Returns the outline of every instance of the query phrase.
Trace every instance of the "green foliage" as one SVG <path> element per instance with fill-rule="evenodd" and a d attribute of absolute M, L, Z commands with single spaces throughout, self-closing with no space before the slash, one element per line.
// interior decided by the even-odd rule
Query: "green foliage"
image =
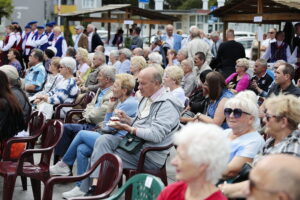
<path fill-rule="evenodd" d="M 12 0 L 0 0 L 0 18 L 3 17 L 10 17 L 11 13 L 12 15 L 13 9 Z"/>
<path fill-rule="evenodd" d="M 202 1 L 196 0 L 186 0 L 188 1 L 184 1 L 184 3 L 180 6 L 177 8 L 181 10 L 198 9 L 201 9 L 202 7 Z"/>

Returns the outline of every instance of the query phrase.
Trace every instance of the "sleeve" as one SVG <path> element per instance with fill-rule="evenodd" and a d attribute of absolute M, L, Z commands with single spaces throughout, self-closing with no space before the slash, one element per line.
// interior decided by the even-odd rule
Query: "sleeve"
<path fill-rule="evenodd" d="M 238 74 L 236 73 L 234 73 L 230 75 L 225 81 L 226 85 Z"/>
<path fill-rule="evenodd" d="M 187 79 L 184 84 L 184 88 L 183 88 L 185 92 L 185 96 L 188 96 L 186 97 L 190 96 L 196 85 L 193 83 L 195 83 L 194 79 L 192 79 L 193 78 L 195 77 L 192 77 L 191 79 Z"/>
<path fill-rule="evenodd" d="M 32 80 L 30 81 L 30 85 L 35 85 L 39 87 L 42 87 L 46 77 L 45 78 L 45 74 L 40 70 L 36 71 L 31 72 L 34 73 L 33 76 Z"/>
<path fill-rule="evenodd" d="M 296 47 L 293 52 L 292 54 L 288 59 L 288 63 L 294 64 L 297 63 L 297 55 L 298 47 Z"/>
<path fill-rule="evenodd" d="M 63 52 L 62 56 L 63 58 L 66 54 L 67 48 L 67 44 L 65 39 L 63 39 L 62 44 L 62 54 Z"/>
<path fill-rule="evenodd" d="M 16 37 L 12 35 L 9 37 L 9 40 L 7 44 L 2 48 L 2 51 L 7 51 L 11 48 L 12 48 L 16 41 Z"/>
<path fill-rule="evenodd" d="M 46 35 L 44 35 L 41 39 L 34 41 L 34 42 L 36 46 L 40 46 L 48 42 L 48 39 Z"/>
<path fill-rule="evenodd" d="M 57 104 L 61 104 L 65 102 L 65 101 L 69 96 L 73 88 L 76 85 L 75 80 L 73 83 L 70 78 L 69 80 L 64 82 L 61 87 L 57 88 L 55 88 L 51 93 L 47 93 L 49 94 L 48 103 L 56 105 Z M 53 94 L 52 95 L 52 96 L 49 95 Z"/>
<path fill-rule="evenodd" d="M 262 138 L 259 142 L 258 139 L 253 138 L 252 140 L 246 143 L 243 147 L 244 148 L 240 148 L 236 154 L 236 156 L 244 157 L 249 158 L 254 158 L 263 147 L 264 143 Z"/>
<path fill-rule="evenodd" d="M 266 60 L 268 60 L 271 56 L 271 45 L 269 45 L 265 52 L 261 57 L 262 58 Z"/>
<path fill-rule="evenodd" d="M 250 83 L 250 76 L 247 74 L 245 74 L 240 81 L 238 81 L 236 88 L 237 92 L 239 92 L 247 89 Z"/>

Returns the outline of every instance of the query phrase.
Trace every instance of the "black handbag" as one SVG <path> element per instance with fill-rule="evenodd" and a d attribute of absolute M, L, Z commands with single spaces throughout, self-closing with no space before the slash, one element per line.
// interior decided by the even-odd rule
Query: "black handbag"
<path fill-rule="evenodd" d="M 138 152 L 142 147 L 145 141 L 142 139 L 132 134 L 128 133 L 121 141 L 118 147 L 126 151 L 131 154 L 134 154 Z"/>

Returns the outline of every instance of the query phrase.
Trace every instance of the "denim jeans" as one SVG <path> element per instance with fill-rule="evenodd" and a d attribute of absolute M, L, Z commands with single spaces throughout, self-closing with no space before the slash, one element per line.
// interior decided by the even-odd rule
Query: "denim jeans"
<path fill-rule="evenodd" d="M 98 132 L 82 130 L 76 135 L 68 149 L 63 158 L 63 162 L 69 165 L 72 166 L 77 158 L 77 175 L 81 175 L 82 174 L 87 170 L 88 162 L 89 157 L 91 156 L 96 139 L 102 135 Z M 81 182 L 77 182 L 76 185 L 79 186 Z"/>
<path fill-rule="evenodd" d="M 58 144 L 56 145 L 54 153 L 56 155 L 63 157 L 71 143 L 74 138 L 79 131 L 84 130 L 90 130 L 94 128 L 96 126 L 92 124 L 64 124 L 64 130 L 63 135 Z"/>

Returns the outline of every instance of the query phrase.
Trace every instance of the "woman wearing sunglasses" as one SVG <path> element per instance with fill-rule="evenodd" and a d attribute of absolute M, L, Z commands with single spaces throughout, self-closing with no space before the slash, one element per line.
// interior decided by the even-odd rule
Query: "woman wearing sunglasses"
<path fill-rule="evenodd" d="M 280 96 L 269 97 L 264 103 L 266 109 L 265 114 L 263 119 L 265 123 L 265 132 L 269 137 L 266 142 L 264 146 L 254 160 L 254 164 L 264 156 L 271 154 L 278 154 L 282 153 L 291 154 L 296 156 L 300 156 L 300 132 L 298 128 L 298 124 L 300 123 L 300 100 L 296 97 L 292 95 L 278 95 Z M 249 185 L 249 181 L 245 181 L 241 183 L 231 184 L 227 184 L 220 186 L 223 192 L 226 196 L 234 198 L 245 197 Z"/>
<path fill-rule="evenodd" d="M 225 103 L 224 109 L 224 113 L 227 122 L 230 129 L 227 129 L 224 131 L 227 135 L 231 143 L 231 149 L 229 163 L 227 169 L 223 175 L 224 179 L 229 179 L 235 177 L 240 171 L 245 163 L 252 162 L 254 158 L 262 148 L 265 142 L 262 136 L 257 132 L 258 124 L 258 107 L 256 103 L 256 96 L 253 91 L 248 91 L 234 97 L 230 99 Z"/>

